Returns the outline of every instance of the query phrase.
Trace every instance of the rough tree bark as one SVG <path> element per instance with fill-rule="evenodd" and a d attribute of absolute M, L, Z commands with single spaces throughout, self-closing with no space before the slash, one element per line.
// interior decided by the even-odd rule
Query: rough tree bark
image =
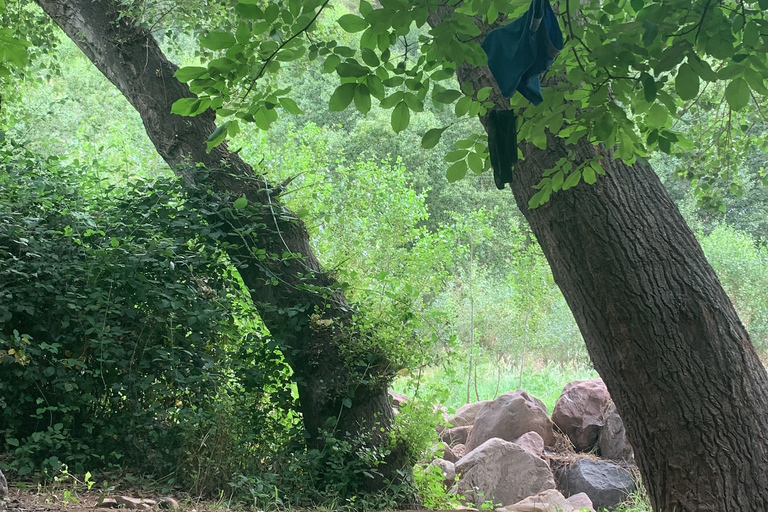
<path fill-rule="evenodd" d="M 642 161 L 630 166 L 585 139 L 570 147 L 549 133 L 546 151 L 524 141 L 521 145 L 524 159 L 515 166 L 512 190 L 516 201 L 538 240 L 579 327 L 595 367 L 604 380 L 624 422 L 654 511 L 685 512 L 768 511 L 768 376 L 736 312 L 695 237 L 649 164 Z M 571 190 L 553 194 L 549 202 L 533 210 L 527 207 L 543 172 L 568 154 L 568 148 L 575 152 L 576 164 L 598 157 L 607 173 L 593 187 L 583 182 Z M 488 69 L 463 65 L 456 71 L 460 83 L 471 82 L 476 89 L 493 85 L 492 101 L 504 108 L 508 107 Z M 430 25 L 451 13 L 447 10 L 430 17 Z"/>
<path fill-rule="evenodd" d="M 344 348 L 359 335 L 352 326 L 352 312 L 341 292 L 326 293 L 338 283 L 322 271 L 310 246 L 308 233 L 303 223 L 271 194 L 273 187 L 236 154 L 222 145 L 207 154 L 205 141 L 215 129 L 215 114 L 210 110 L 191 118 L 171 114 L 171 105 L 180 98 L 193 97 L 186 85 L 173 78 L 177 67 L 167 59 L 151 34 L 120 14 L 120 2 L 108 0 L 37 0 L 39 4 L 96 66 L 122 93 L 140 114 L 149 137 L 164 160 L 190 184 L 200 180 L 217 192 L 229 194 L 233 199 L 244 196 L 260 210 L 253 218 L 240 221 L 235 217 L 213 220 L 230 224 L 240 222 L 239 229 L 253 223 L 251 244 L 244 244 L 242 234 L 228 234 L 228 252 L 238 269 L 264 322 L 277 340 L 298 384 L 301 411 L 311 446 L 320 448 L 324 442 L 318 430 L 331 429 L 338 434 L 369 434 L 375 443 L 386 443 L 393 415 L 386 388 L 390 370 L 384 353 L 371 354 L 367 377 L 374 384 L 360 385 L 359 378 L 344 359 Z M 382 471 L 386 478 L 405 467 L 402 453 L 395 451 Z M 256 258 L 248 245 L 266 251 L 266 258 Z M 341 401 L 353 392 L 351 407 L 345 407 Z M 205 166 L 205 173 L 196 172 L 195 165 Z M 286 251 L 295 256 L 287 259 L 281 257 Z M 372 487 L 385 482 L 379 477 Z"/>

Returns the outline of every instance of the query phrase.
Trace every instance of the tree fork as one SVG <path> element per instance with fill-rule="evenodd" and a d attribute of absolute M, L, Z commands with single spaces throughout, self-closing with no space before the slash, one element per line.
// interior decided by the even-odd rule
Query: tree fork
<path fill-rule="evenodd" d="M 333 279 L 322 271 L 309 243 L 309 235 L 303 223 L 271 194 L 273 187 L 249 165 L 223 144 L 207 153 L 206 140 L 215 129 L 215 113 L 209 109 L 196 117 L 182 117 L 171 113 L 171 105 L 180 98 L 194 97 L 187 86 L 173 77 L 177 67 L 167 59 L 149 31 L 135 25 L 130 18 L 120 16 L 118 3 L 107 0 L 37 0 L 38 4 L 77 45 L 107 79 L 115 85 L 139 113 L 149 137 L 162 157 L 187 183 L 192 184 L 205 174 L 204 183 L 215 191 L 237 197 L 245 196 L 251 205 L 257 205 L 263 226 L 253 230 L 254 245 L 270 254 L 290 253 L 299 257 L 256 260 L 239 233 L 230 233 L 227 238 L 229 256 L 237 267 L 264 322 L 278 342 L 299 386 L 301 410 L 311 447 L 322 448 L 323 440 L 317 431 L 330 429 L 337 435 L 370 435 L 375 444 L 389 443 L 388 432 L 394 418 L 387 394 L 388 370 L 385 354 L 375 353 L 375 384 L 356 387 L 350 407 L 345 407 L 343 391 L 356 386 L 354 371 L 344 365 L 343 348 L 359 334 L 352 325 L 352 311 Z M 401 451 L 394 450 L 382 472 L 384 477 L 392 478 L 407 465 Z M 373 488 L 385 485 L 383 477 L 371 482 Z M 298 313 L 289 318 L 283 312 L 289 308 Z M 226 223 L 241 222 L 242 229 L 248 221 L 225 219 Z M 194 167 L 203 164 L 206 172 L 198 173 Z"/>

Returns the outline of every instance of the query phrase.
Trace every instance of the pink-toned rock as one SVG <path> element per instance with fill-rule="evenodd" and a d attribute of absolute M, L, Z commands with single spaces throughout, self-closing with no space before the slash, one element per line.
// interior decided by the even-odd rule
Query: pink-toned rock
<path fill-rule="evenodd" d="M 454 463 L 460 458 L 457 456 L 449 445 L 444 442 L 442 444 L 443 450 L 443 454 L 442 458 L 447 461 Z"/>
<path fill-rule="evenodd" d="M 471 424 L 466 426 L 454 427 L 444 429 L 440 434 L 439 439 L 447 443 L 451 446 L 459 444 L 465 444 L 473 427 Z"/>
<path fill-rule="evenodd" d="M 127 509 L 132 509 L 145 510 L 151 508 L 152 504 L 146 503 L 140 498 L 136 498 L 125 496 L 118 496 L 114 498 L 118 506 L 123 507 Z"/>
<path fill-rule="evenodd" d="M 587 494 L 582 492 L 567 498 L 568 503 L 575 509 L 580 512 L 594 512 L 593 504 L 591 500 Z"/>
<path fill-rule="evenodd" d="M 103 498 L 96 506 L 96 508 L 116 508 L 119 506 L 114 498 Z"/>
<path fill-rule="evenodd" d="M 553 446 L 555 439 L 552 423 L 547 414 L 546 408 L 541 401 L 531 396 L 523 390 L 518 390 L 513 392 L 506 393 L 487 403 L 477 414 L 473 427 L 466 445 L 470 451 L 479 446 L 489 439 L 498 438 L 511 442 L 529 431 L 537 432 L 543 439 L 545 446 Z"/>
<path fill-rule="evenodd" d="M 435 459 L 429 465 L 440 468 L 444 478 L 443 482 L 446 488 L 449 488 L 454 485 L 455 481 L 456 474 L 454 464 L 450 462 L 443 459 Z"/>
<path fill-rule="evenodd" d="M 513 441 L 514 444 L 520 446 L 528 452 L 535 456 L 540 457 L 543 455 L 545 446 L 543 439 L 537 432 L 528 432 Z"/>
<path fill-rule="evenodd" d="M 574 512 L 576 510 L 560 492 L 554 489 L 548 489 L 536 495 L 528 497 L 514 504 L 502 508 L 496 509 L 499 512 Z"/>
<path fill-rule="evenodd" d="M 454 415 L 448 417 L 447 422 L 453 427 L 458 427 L 472 425 L 474 422 L 477 414 L 488 401 L 480 401 L 464 405 L 459 408 Z"/>
<path fill-rule="evenodd" d="M 597 442 L 603 423 L 603 412 L 610 401 L 610 395 L 601 378 L 583 381 L 574 381 L 565 386 L 563 393 L 557 401 L 551 419 L 570 440 L 576 451 L 588 451 L 594 447 Z"/>
<path fill-rule="evenodd" d="M 555 487 L 554 478 L 549 466 L 544 460 L 529 453 L 519 446 L 498 438 L 494 438 L 487 441 L 460 459 L 455 465 L 455 471 L 461 477 L 455 488 L 457 494 L 479 507 L 489 499 L 495 504 L 500 503 L 504 506 L 515 503 L 524 498 Z"/>
<path fill-rule="evenodd" d="M 159 508 L 166 509 L 179 509 L 179 503 L 174 498 L 165 496 L 167 497 L 162 497 L 158 499 L 158 504 Z"/>

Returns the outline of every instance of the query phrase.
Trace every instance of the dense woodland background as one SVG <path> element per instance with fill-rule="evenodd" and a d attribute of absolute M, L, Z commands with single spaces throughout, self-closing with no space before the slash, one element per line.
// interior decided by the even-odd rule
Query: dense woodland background
<path fill-rule="evenodd" d="M 100 473 L 105 481 L 135 474 L 164 487 L 205 495 L 227 494 L 263 507 L 311 504 L 372 508 L 385 507 L 403 490 L 363 497 L 356 491 L 357 479 L 376 464 L 377 456 L 361 439 L 343 439 L 332 456 L 302 449 L 305 435 L 296 410 L 297 395 L 289 367 L 258 316 L 235 269 L 217 242 L 225 228 L 211 224 L 199 213 L 232 206 L 203 187 L 189 193 L 155 152 L 135 111 L 78 50 L 35 6 L 24 5 L 8 12 L 38 26 L 38 47 L 25 71 L 1 83 L 0 144 L 0 468 L 17 477 L 60 477 L 63 468 L 73 474 Z M 451 411 L 463 404 L 522 387 L 551 408 L 567 381 L 596 377 L 577 327 L 537 243 L 507 191 L 497 191 L 489 172 L 449 184 L 442 156 L 477 129 L 475 120 L 455 121 L 452 111 L 431 104 L 412 116 L 408 129 L 394 136 L 389 127 L 389 113 L 375 106 L 365 118 L 352 109 L 328 113 L 328 100 L 338 84 L 315 63 L 290 64 L 280 78 L 304 113 L 282 117 L 265 132 L 247 127 L 229 145 L 276 184 L 292 178 L 281 200 L 307 223 L 315 253 L 344 285 L 348 298 L 358 306 L 357 321 L 378 331 L 376 341 L 393 354 L 394 390 L 413 398 L 396 420 L 396 433 L 412 445 L 414 465 L 422 462 L 436 440 L 437 404 Z M 768 352 L 768 194 L 754 171 L 766 165 L 765 155 L 756 150 L 732 164 L 744 190 L 725 191 L 723 209 L 702 206 L 682 176 L 691 162 L 662 154 L 652 155 L 653 166 L 684 214 L 763 358 Z M 169 30 L 158 34 L 166 53 L 181 65 L 197 63 L 196 42 L 188 35 Z M 415 471 L 423 497 L 442 504 L 435 477 Z M 450 125 L 435 150 L 421 149 L 421 136 L 434 125 Z M 321 30 L 354 47 L 354 36 L 339 29 L 330 16 Z M 674 128 L 696 131 L 696 120 L 683 117 Z"/>

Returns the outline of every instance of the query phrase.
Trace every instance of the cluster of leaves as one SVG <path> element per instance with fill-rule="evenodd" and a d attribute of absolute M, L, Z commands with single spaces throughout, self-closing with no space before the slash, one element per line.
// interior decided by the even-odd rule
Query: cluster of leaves
<path fill-rule="evenodd" d="M 42 160 L 17 147 L 6 145 L 0 158 L 0 289 L 0 412 L 3 438 L 0 451 L 10 454 L 10 467 L 20 475 L 36 471 L 56 471 L 63 462 L 79 473 L 96 467 L 119 466 L 163 476 L 170 474 L 186 485 L 195 482 L 200 493 L 220 488 L 250 461 L 270 454 L 289 436 L 298 435 L 287 367 L 273 340 L 248 318 L 255 316 L 236 276 L 216 244 L 223 228 L 201 215 L 232 204 L 203 190 L 183 194 L 181 184 L 174 180 L 134 184 L 126 190 L 106 189 L 100 198 L 84 198 L 77 185 L 90 179 L 80 166 L 67 166 L 54 158 Z"/>

